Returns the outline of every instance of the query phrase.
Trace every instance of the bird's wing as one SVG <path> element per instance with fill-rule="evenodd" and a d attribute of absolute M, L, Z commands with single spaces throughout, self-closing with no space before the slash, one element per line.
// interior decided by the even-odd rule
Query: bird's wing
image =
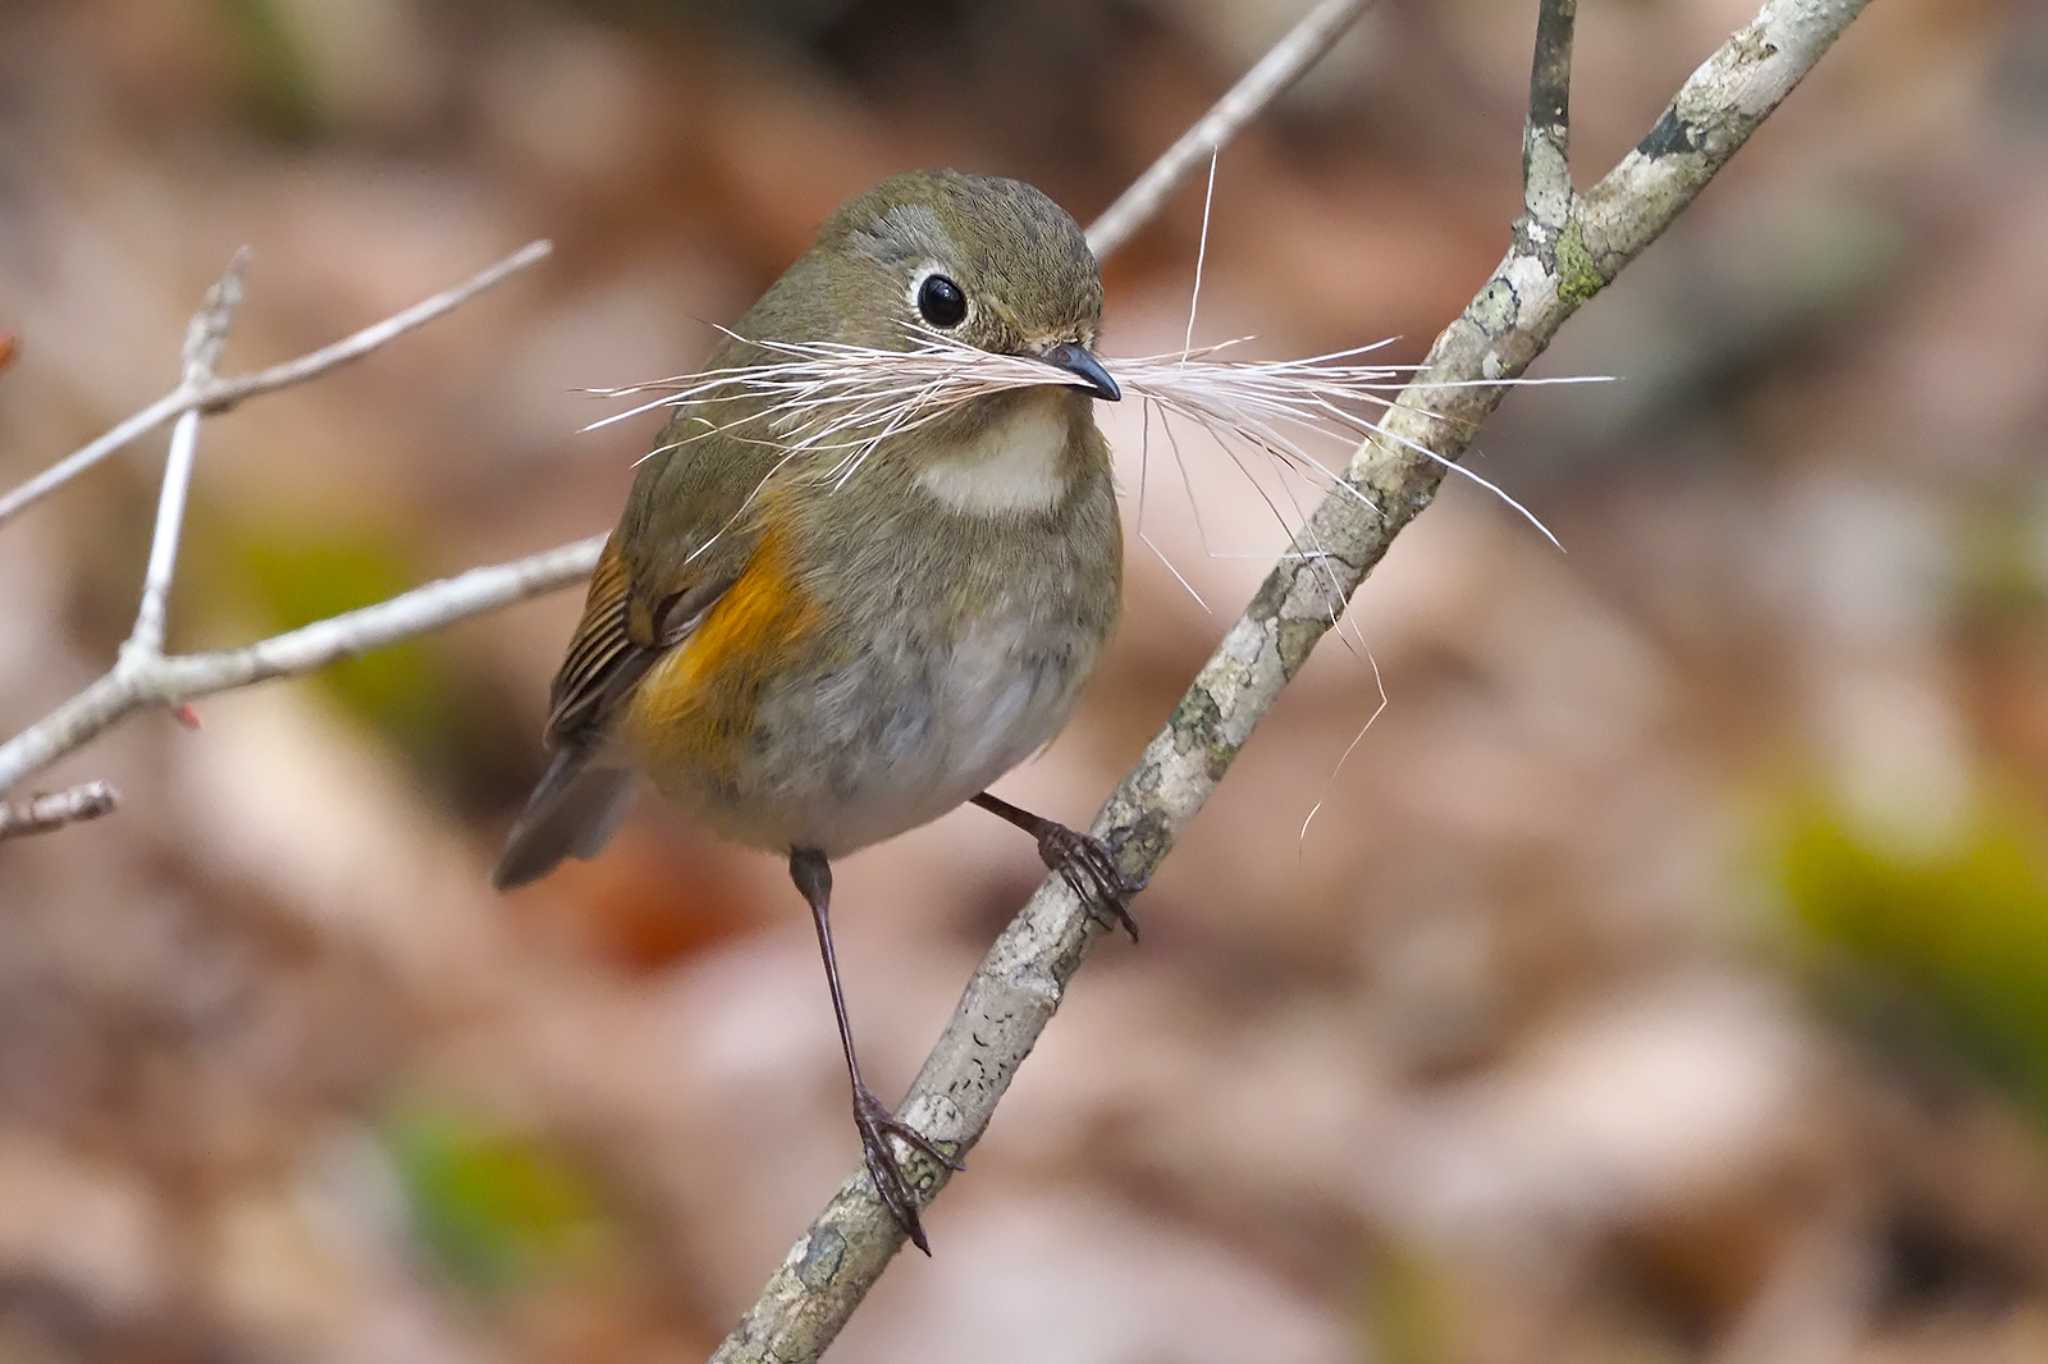
<path fill-rule="evenodd" d="M 652 664 L 684 641 L 741 574 L 760 535 L 760 493 L 779 456 L 771 445 L 716 432 L 686 440 L 703 427 L 685 410 L 668 425 L 655 454 L 642 464 L 626 511 L 593 572 L 583 615 L 552 685 L 547 737 L 551 746 L 582 745 L 602 735 Z"/>
<path fill-rule="evenodd" d="M 678 409 L 639 471 L 624 514 L 594 569 L 582 615 L 552 686 L 546 738 L 555 756 L 511 832 L 493 880 L 501 889 L 516 886 L 543 875 L 567 856 L 594 856 L 615 826 L 630 791 L 630 778 L 606 750 L 605 738 L 642 680 L 662 657 L 684 642 L 743 572 L 760 537 L 765 483 L 783 463 L 783 452 L 758 434 L 766 404 L 743 395 L 708 416 L 689 405 Z M 715 350 L 706 367 L 715 369 L 760 362 L 759 353 L 730 341 Z"/>
<path fill-rule="evenodd" d="M 549 746 L 559 746 L 602 731 L 612 711 L 659 655 L 658 651 L 634 644 L 627 627 L 628 578 L 615 535 L 608 540 L 592 576 L 583 613 L 552 684 L 546 734 Z"/>
<path fill-rule="evenodd" d="M 622 815 L 631 790 L 630 772 L 605 756 L 603 739 L 621 708 L 653 664 L 684 639 L 729 584 L 715 565 L 693 585 L 661 597 L 650 611 L 638 609 L 646 596 L 637 590 L 617 532 L 607 543 L 594 570 L 582 618 L 553 684 L 546 737 L 554 756 L 510 833 L 492 880 L 502 890 L 540 878 L 567 856 L 592 857 L 602 848 Z"/>

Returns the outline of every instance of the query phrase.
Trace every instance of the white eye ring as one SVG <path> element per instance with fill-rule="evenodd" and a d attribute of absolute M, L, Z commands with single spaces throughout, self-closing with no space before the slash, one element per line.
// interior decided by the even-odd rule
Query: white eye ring
<path fill-rule="evenodd" d="M 924 325 L 947 331 L 956 330 L 974 315 L 974 302 L 938 262 L 928 262 L 921 265 L 913 275 L 906 294 L 906 301 L 910 310 Z M 925 307 L 924 292 L 927 284 L 936 277 L 943 280 L 959 298 L 962 310 L 959 316 L 950 322 L 941 323 L 928 315 Z"/>

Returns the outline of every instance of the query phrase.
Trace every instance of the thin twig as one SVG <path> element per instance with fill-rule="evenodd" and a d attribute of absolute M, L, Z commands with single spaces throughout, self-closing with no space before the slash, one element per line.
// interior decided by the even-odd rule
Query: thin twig
<path fill-rule="evenodd" d="M 1200 294 L 1206 260 L 1206 254 L 1212 217 L 1214 191 L 1220 155 L 1220 146 L 1211 153 L 1205 192 L 1194 274 L 1180 363 L 1186 364 L 1193 350 L 1193 336 L 1197 319 Z"/>
<path fill-rule="evenodd" d="M 1287 89 L 1332 47 L 1375 0 L 1324 0 L 1266 52 L 1260 60 L 1096 219 L 1087 232 L 1089 244 L 1099 259 L 1119 248 L 1139 227 L 1152 219 L 1175 188 Z"/>
<path fill-rule="evenodd" d="M 1303 541 L 1324 550 L 1313 563 L 1297 558 L 1280 562 L 1093 824 L 1130 878 L 1148 877 L 1202 807 L 1266 711 L 1399 532 L 1432 501 L 1445 469 L 1405 447 L 1410 440 L 1456 460 L 1505 391 L 1468 382 L 1517 375 L 1542 352 L 1563 323 L 1679 215 L 1864 7 L 1866 0 L 1765 0 L 1759 15 L 1689 78 L 1658 128 L 1540 243 L 1523 221 L 1506 255 L 1461 316 L 1437 337 L 1416 379 L 1382 421 L 1387 431 L 1361 445 L 1346 473 L 1354 492 L 1331 492 L 1313 509 Z M 973 1147 L 1102 926 L 1056 874 L 1043 883 L 986 955 L 900 1110 L 905 1119 L 958 1155 Z M 848 1178 L 776 1270 L 757 1300 L 713 1358 L 715 1364 L 813 1361 L 829 1345 L 904 1241 L 861 1170 Z M 913 1155 L 921 1195 L 928 1202 L 949 1172 Z"/>
<path fill-rule="evenodd" d="M 1529 109 L 1525 126 L 1523 154 L 1524 202 L 1529 220 L 1548 230 L 1561 229 L 1569 212 L 1573 190 L 1569 165 L 1569 82 L 1577 0 L 1540 0 L 1531 76 Z"/>
<path fill-rule="evenodd" d="M 93 781 L 56 793 L 36 794 L 21 802 L 0 802 L 0 841 L 53 831 L 72 823 L 96 819 L 114 810 L 118 803 L 118 793 L 105 781 Z"/>
<path fill-rule="evenodd" d="M 76 475 L 80 469 L 173 416 L 177 417 L 142 598 L 134 630 L 109 672 L 0 747 L 0 794 L 89 741 L 115 722 L 146 706 L 174 706 L 195 697 L 289 673 L 310 671 L 336 660 L 436 629 L 457 620 L 556 589 L 589 574 L 602 544 L 602 535 L 423 586 L 401 596 L 238 649 L 186 656 L 162 655 L 167 605 L 200 418 L 244 399 L 318 377 L 452 310 L 511 274 L 547 256 L 551 245 L 538 240 L 471 279 L 320 350 L 251 374 L 220 381 L 209 377 L 241 290 L 239 255 L 187 328 L 184 378 L 177 389 L 8 496 L 0 520 Z"/>
<path fill-rule="evenodd" d="M 136 622 L 123 653 L 149 658 L 161 655 L 166 630 L 168 597 L 174 574 L 187 496 L 196 456 L 200 411 L 190 410 L 181 415 L 174 426 L 160 494 L 158 514 Z M 213 286 L 189 326 L 183 356 L 183 388 L 202 389 L 212 380 L 215 366 L 243 292 L 243 276 L 248 256 L 247 247 L 238 250 L 220 280 Z"/>
<path fill-rule="evenodd" d="M 164 657 L 114 669 L 0 748 L 0 793 L 82 745 L 124 717 L 145 707 L 166 706 L 277 677 L 309 672 L 339 660 L 436 630 L 453 622 L 547 593 L 589 577 L 606 537 L 600 534 L 506 563 L 473 569 L 420 587 L 391 599 L 239 648 Z"/>
<path fill-rule="evenodd" d="M 0 498 L 0 525 L 128 443 L 187 412 L 220 413 L 245 399 L 306 381 L 363 356 L 458 307 L 510 275 L 545 258 L 553 248 L 548 241 L 533 242 L 464 283 L 320 349 L 260 371 L 198 385 L 181 383 L 177 388 Z"/>

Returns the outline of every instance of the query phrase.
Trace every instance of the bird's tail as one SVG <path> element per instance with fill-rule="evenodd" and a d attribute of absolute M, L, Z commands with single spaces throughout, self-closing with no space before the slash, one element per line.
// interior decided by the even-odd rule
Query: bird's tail
<path fill-rule="evenodd" d="M 512 889 L 544 876 L 568 856 L 591 858 L 604 846 L 621 821 L 632 793 L 631 773 L 627 769 L 592 765 L 588 748 L 566 743 L 559 748 L 513 828 L 491 878 L 498 890 Z"/>

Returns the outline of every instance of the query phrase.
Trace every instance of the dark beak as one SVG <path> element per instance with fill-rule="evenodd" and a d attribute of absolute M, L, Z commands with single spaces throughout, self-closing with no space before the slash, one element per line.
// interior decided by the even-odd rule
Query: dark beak
<path fill-rule="evenodd" d="M 1039 357 L 1048 364 L 1072 375 L 1083 382 L 1074 386 L 1089 392 L 1099 400 L 1118 401 L 1121 397 L 1120 387 L 1099 361 L 1089 350 L 1075 343 L 1061 343 L 1050 348 Z"/>

